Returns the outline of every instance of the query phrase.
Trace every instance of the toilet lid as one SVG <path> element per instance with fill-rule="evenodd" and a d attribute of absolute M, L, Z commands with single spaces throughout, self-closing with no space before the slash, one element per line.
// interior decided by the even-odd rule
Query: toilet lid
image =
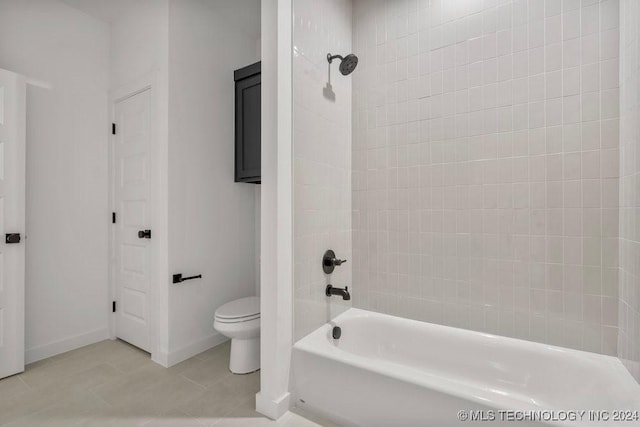
<path fill-rule="evenodd" d="M 215 313 L 215 317 L 222 319 L 237 319 L 251 316 L 254 317 L 260 314 L 260 297 L 248 297 L 235 300 L 225 304 L 218 308 Z"/>

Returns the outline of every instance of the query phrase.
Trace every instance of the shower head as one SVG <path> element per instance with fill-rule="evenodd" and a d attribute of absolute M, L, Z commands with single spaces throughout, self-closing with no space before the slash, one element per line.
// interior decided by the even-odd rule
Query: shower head
<path fill-rule="evenodd" d="M 358 63 L 358 57 L 353 54 L 349 54 L 345 57 L 339 55 L 335 55 L 327 54 L 327 61 L 331 64 L 333 60 L 337 58 L 341 60 L 339 68 L 340 72 L 345 76 L 351 74 L 355 69 Z"/>

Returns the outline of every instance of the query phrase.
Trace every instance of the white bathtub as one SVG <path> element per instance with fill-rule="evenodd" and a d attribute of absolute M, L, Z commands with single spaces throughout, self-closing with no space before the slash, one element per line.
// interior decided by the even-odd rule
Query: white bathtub
<path fill-rule="evenodd" d="M 584 425 L 640 425 L 640 398 L 640 388 L 617 358 L 411 320 L 352 308 L 296 343 L 293 352 L 293 395 L 296 406 L 318 413 L 341 425 L 371 427 L 495 425 L 533 426 Z M 338 325 L 343 331 L 339 341 L 332 338 L 332 327 Z M 459 420 L 458 411 L 466 411 L 461 417 L 472 417 L 486 421 Z M 632 421 L 616 422 L 615 417 L 631 418 Z M 598 417 L 601 421 L 589 422 Z"/>

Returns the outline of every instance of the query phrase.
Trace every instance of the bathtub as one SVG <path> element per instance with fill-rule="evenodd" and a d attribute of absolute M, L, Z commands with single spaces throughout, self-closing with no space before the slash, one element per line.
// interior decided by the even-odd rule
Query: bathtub
<path fill-rule="evenodd" d="M 344 426 L 381 427 L 436 427 L 480 425 L 547 426 L 573 426 L 640 425 L 640 387 L 617 358 L 422 322 L 351 308 L 329 324 L 324 325 L 296 343 L 293 349 L 292 393 L 295 405 L 307 411 L 314 412 Z M 332 338 L 332 326 L 341 326 L 342 336 L 337 341 Z"/>

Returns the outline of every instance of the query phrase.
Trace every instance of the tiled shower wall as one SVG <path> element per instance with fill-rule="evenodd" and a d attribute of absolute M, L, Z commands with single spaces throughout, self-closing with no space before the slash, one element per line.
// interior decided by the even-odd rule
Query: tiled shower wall
<path fill-rule="evenodd" d="M 618 314 L 618 259 L 619 95 L 618 86 L 619 0 L 393 0 L 387 1 L 355 0 L 354 5 L 354 49 L 361 61 L 353 76 L 353 192 L 354 306 L 401 316 L 597 352 L 616 354 Z"/>
<path fill-rule="evenodd" d="M 638 381 L 640 381 L 640 118 L 640 104 L 639 100 L 640 90 L 640 69 L 638 61 L 640 45 L 638 27 L 640 20 L 640 6 L 637 0 L 622 0 L 621 5 L 620 39 L 621 43 L 620 75 L 621 105 L 620 132 L 621 175 L 620 182 L 620 273 L 619 357 Z"/>
<path fill-rule="evenodd" d="M 346 55 L 352 50 L 352 0 L 294 0 L 293 64 L 294 138 L 294 333 L 296 340 L 330 320 L 350 306 L 350 302 L 337 297 L 327 298 L 324 292 L 328 282 L 338 287 L 351 286 L 351 127 L 352 92 L 351 77 L 342 76 L 338 71 L 339 60 L 328 66 L 327 53 Z M 323 253 L 328 249 L 333 249 L 338 257 L 348 259 L 347 263 L 335 269 L 331 277 L 325 276 L 321 267 Z"/>

